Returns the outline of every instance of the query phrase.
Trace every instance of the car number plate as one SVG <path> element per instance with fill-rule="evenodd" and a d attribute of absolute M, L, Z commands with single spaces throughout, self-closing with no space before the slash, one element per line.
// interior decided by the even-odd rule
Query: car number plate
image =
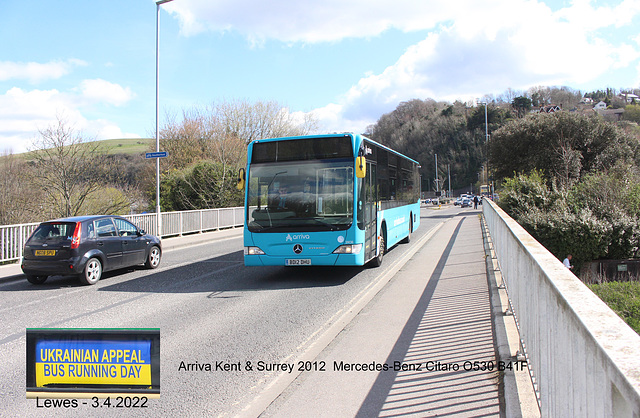
<path fill-rule="evenodd" d="M 56 250 L 35 250 L 35 256 L 55 256 L 56 254 Z"/>
<path fill-rule="evenodd" d="M 296 266 L 311 265 L 311 259 L 286 259 L 285 261 L 285 265 L 290 266 Z"/>

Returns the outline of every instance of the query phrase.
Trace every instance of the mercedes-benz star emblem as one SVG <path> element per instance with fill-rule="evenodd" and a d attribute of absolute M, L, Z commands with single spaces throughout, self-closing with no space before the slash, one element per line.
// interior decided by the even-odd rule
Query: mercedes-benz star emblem
<path fill-rule="evenodd" d="M 302 245 L 299 244 L 295 244 L 293 248 L 294 253 L 296 254 L 300 254 L 303 250 L 303 249 Z"/>

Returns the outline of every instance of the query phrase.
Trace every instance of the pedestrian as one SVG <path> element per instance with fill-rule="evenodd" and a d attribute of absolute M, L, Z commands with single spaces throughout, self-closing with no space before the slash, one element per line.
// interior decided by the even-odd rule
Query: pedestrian
<path fill-rule="evenodd" d="M 473 200 L 474 202 L 474 209 L 477 209 L 478 204 L 479 200 L 477 195 L 475 195 Z"/>
<path fill-rule="evenodd" d="M 563 261 L 564 266 L 569 269 L 573 269 L 574 266 L 572 265 L 571 264 L 572 255 L 570 254 L 569 253 Z"/>

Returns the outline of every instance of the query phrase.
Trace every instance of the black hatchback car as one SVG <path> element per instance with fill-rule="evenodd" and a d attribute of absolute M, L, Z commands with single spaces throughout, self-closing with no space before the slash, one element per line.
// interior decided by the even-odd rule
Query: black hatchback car
<path fill-rule="evenodd" d="M 160 263 L 162 251 L 160 239 L 141 230 L 127 219 L 117 216 L 109 216 L 99 215 L 67 218 L 54 220 L 41 223 L 26 242 L 21 267 L 29 282 L 35 284 L 42 284 L 50 275 L 77 275 L 83 284 L 95 284 L 105 271 L 145 264 L 147 268 L 156 268 Z"/>

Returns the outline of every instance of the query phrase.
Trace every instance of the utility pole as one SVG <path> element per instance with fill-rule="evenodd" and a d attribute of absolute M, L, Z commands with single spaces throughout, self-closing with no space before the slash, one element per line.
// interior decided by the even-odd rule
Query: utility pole
<path fill-rule="evenodd" d="M 436 192 L 436 196 L 440 197 L 439 196 L 440 189 L 439 184 L 438 167 L 437 154 L 435 154 L 435 178 Z"/>
<path fill-rule="evenodd" d="M 450 164 L 448 164 L 448 197 L 450 198 L 452 197 L 451 188 L 451 183 L 450 168 Z"/>

